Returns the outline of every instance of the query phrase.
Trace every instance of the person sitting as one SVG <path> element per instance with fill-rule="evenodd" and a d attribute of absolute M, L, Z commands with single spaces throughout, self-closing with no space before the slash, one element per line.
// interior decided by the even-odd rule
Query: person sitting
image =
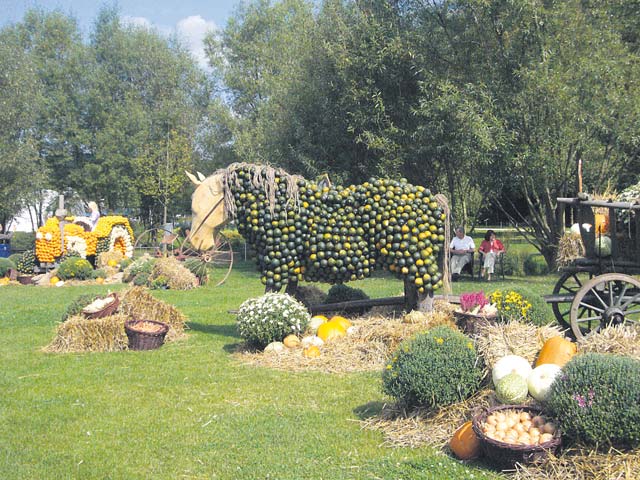
<path fill-rule="evenodd" d="M 451 252 L 450 266 L 452 274 L 452 280 L 457 281 L 464 266 L 472 261 L 475 250 L 475 245 L 473 239 L 465 234 L 463 227 L 457 227 L 455 230 L 455 235 L 450 244 L 450 254 Z"/>
<path fill-rule="evenodd" d="M 494 268 L 496 260 L 500 255 L 504 253 L 505 248 L 501 241 L 496 238 L 496 233 L 492 230 L 487 230 L 484 240 L 481 244 L 479 250 L 483 256 L 483 263 L 481 271 L 481 275 L 484 279 L 486 273 L 487 277 L 487 281 L 491 281 L 491 276 L 494 272 Z"/>

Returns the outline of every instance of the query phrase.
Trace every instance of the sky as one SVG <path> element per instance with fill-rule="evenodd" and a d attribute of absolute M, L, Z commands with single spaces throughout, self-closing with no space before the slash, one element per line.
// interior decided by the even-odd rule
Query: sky
<path fill-rule="evenodd" d="M 168 35 L 176 33 L 181 37 L 201 66 L 206 67 L 202 40 L 209 30 L 224 27 L 227 20 L 241 0 L 112 0 L 102 1 L 80 0 L 0 0 L 0 27 L 21 21 L 26 11 L 31 8 L 41 8 L 46 11 L 59 10 L 76 18 L 83 34 L 86 38 L 100 9 L 104 6 L 117 6 L 124 21 L 156 29 L 160 32 Z"/>

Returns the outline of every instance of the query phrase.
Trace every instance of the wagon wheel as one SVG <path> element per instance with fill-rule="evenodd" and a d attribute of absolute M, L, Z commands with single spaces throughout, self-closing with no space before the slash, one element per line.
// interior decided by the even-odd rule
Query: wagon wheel
<path fill-rule="evenodd" d="M 640 282 L 634 278 L 623 274 L 611 273 L 598 276 L 586 282 L 576 294 L 571 306 L 571 329 L 578 340 L 609 325 L 614 325 L 626 323 L 633 324 L 640 324 Z"/>
<path fill-rule="evenodd" d="M 593 277 L 593 272 L 586 272 L 581 271 L 577 272 L 564 272 L 560 277 L 554 287 L 553 292 L 554 295 L 570 295 L 574 297 L 576 293 L 580 290 L 585 283 Z M 570 315 L 571 309 L 570 305 L 565 302 L 553 302 L 552 309 L 556 319 L 563 328 L 571 329 L 571 324 Z"/>
<path fill-rule="evenodd" d="M 134 246 L 134 258 L 138 258 L 146 253 L 156 257 L 173 255 L 178 245 L 177 239 L 177 235 L 171 231 L 163 228 L 152 228 L 145 231 L 137 237 Z"/>
<path fill-rule="evenodd" d="M 190 268 L 201 280 L 204 279 L 214 283 L 214 286 L 218 286 L 224 283 L 230 274 L 233 264 L 233 252 L 232 247 L 227 237 L 220 233 L 214 234 L 214 243 L 213 247 L 205 251 L 200 251 L 191 244 L 188 238 L 183 241 L 178 253 L 178 259 L 191 262 Z"/>

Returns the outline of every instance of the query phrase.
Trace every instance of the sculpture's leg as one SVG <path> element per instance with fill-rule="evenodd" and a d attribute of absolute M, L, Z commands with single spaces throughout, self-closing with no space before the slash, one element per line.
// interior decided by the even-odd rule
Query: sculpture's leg
<path fill-rule="evenodd" d="M 298 286 L 298 283 L 297 278 L 295 281 L 291 280 L 290 279 L 288 283 L 285 290 L 285 293 L 295 298 Z"/>
<path fill-rule="evenodd" d="M 404 286 L 405 300 L 405 310 L 408 312 L 412 310 L 416 310 L 425 312 L 429 312 L 433 311 L 433 307 L 434 295 L 432 290 L 424 293 L 418 293 L 417 288 L 413 282 L 405 278 Z"/>

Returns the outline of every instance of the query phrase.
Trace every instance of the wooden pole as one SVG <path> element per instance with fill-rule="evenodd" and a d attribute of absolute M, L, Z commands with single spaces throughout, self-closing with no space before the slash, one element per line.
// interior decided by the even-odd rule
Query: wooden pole
<path fill-rule="evenodd" d="M 583 185 L 582 164 L 582 159 L 578 159 L 578 170 L 577 174 L 578 178 L 577 177 L 578 183 L 578 193 L 582 193 L 583 189 Z"/>

